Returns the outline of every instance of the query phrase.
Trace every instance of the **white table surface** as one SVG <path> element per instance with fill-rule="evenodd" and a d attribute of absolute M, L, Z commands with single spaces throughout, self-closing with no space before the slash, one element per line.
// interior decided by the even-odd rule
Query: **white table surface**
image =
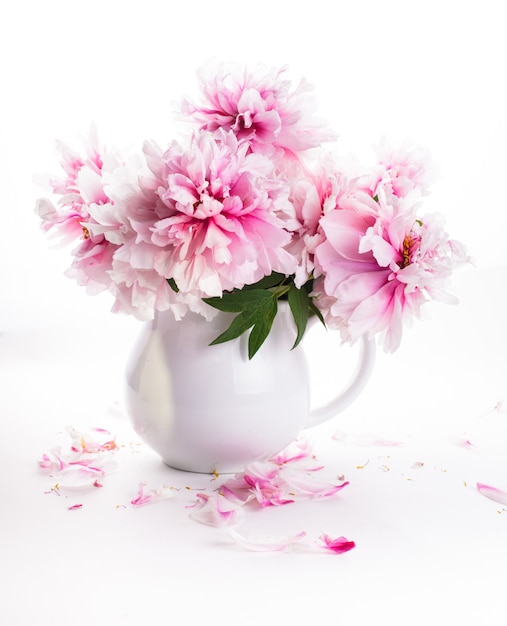
<path fill-rule="evenodd" d="M 476 489 L 477 481 L 507 490 L 507 303 L 507 267 L 466 269 L 457 273 L 454 284 L 461 301 L 457 307 L 431 303 L 426 307 L 430 318 L 407 330 L 400 350 L 391 356 L 379 352 L 371 383 L 358 401 L 337 419 L 307 432 L 330 480 L 343 475 L 351 484 L 332 498 L 299 502 L 249 513 L 241 529 L 245 534 L 288 535 L 305 529 L 312 538 L 323 532 L 353 540 L 357 547 L 344 555 L 281 552 L 256 554 L 239 547 L 224 531 L 190 520 L 187 505 L 194 501 L 196 489 L 214 489 L 213 477 L 179 472 L 165 467 L 154 453 L 140 443 L 121 409 L 122 369 L 139 324 L 131 319 L 99 313 L 102 302 L 81 296 L 58 308 L 46 301 L 29 310 L 11 297 L 0 327 L 0 589 L 1 623 L 7 625 L 222 624 L 226 625 L 295 623 L 360 625 L 377 623 L 399 625 L 504 623 L 507 574 L 507 507 L 482 496 Z M 117 470 L 104 478 L 102 489 L 50 491 L 55 481 L 37 466 L 38 458 L 58 443 L 67 443 L 65 428 L 70 425 L 82 432 L 94 427 L 106 428 L 117 438 Z M 142 480 L 151 488 L 169 485 L 181 488 L 175 497 L 142 507 L 130 505 Z M 322 397 L 332 368 L 331 358 L 321 356 L 315 386 L 316 398 Z M 67 508 L 77 503 L 84 505 L 75 511 Z M 313 347 L 312 361 L 322 349 Z"/>

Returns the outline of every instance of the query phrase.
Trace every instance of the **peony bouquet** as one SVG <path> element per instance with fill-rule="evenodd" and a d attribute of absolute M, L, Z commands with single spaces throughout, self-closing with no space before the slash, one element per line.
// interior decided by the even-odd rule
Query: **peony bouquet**
<path fill-rule="evenodd" d="M 376 336 L 387 352 L 399 347 L 403 325 L 419 315 L 422 304 L 431 299 L 454 302 L 448 287 L 453 268 L 468 261 L 463 245 L 449 238 L 440 215 L 420 213 L 431 180 L 427 154 L 420 148 L 407 145 L 395 147 L 382 140 L 375 148 L 375 163 L 366 167 L 333 154 L 336 135 L 317 114 L 312 86 L 303 80 L 293 88 L 286 69 L 248 68 L 211 61 L 199 70 L 199 98 L 181 100 L 175 112 L 183 137 L 162 147 L 148 140 L 137 154 L 102 146 L 93 127 L 80 154 L 58 143 L 63 175 L 47 178 L 48 191 L 58 197 L 56 204 L 42 197 L 35 207 L 44 228 L 67 242 L 74 241 L 73 260 L 67 274 L 93 294 L 107 290 L 113 295 L 113 309 L 148 321 L 159 311 L 170 311 L 178 320 L 191 310 L 209 319 L 220 310 L 237 313 L 230 327 L 213 342 L 228 341 L 250 330 L 249 353 L 253 356 L 269 333 L 280 299 L 287 300 L 295 322 L 295 345 L 303 338 L 309 316 L 317 315 L 328 327 L 339 330 L 344 341 L 353 342 L 363 335 Z"/>

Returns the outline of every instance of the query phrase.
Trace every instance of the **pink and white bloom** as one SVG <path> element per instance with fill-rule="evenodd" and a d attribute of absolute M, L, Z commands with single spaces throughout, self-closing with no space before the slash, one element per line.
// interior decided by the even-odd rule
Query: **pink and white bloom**
<path fill-rule="evenodd" d="M 286 297 L 287 289 L 315 288 L 310 295 L 313 313 L 317 307 L 331 328 L 339 328 L 345 341 L 354 341 L 362 335 L 378 335 L 388 352 L 398 348 L 404 324 L 419 316 L 421 307 L 429 299 L 454 302 L 448 291 L 449 278 L 457 264 L 468 261 L 462 245 L 449 239 L 438 215 L 419 216 L 419 206 L 431 183 L 431 169 L 426 151 L 408 144 L 393 146 L 383 139 L 377 146 L 377 161 L 366 169 L 352 159 L 338 161 L 322 151 L 322 144 L 337 138 L 317 115 L 312 87 L 304 79 L 294 88 L 286 70 L 259 66 L 253 69 L 213 61 L 199 69 L 200 95 L 196 101 L 184 100 L 179 114 L 192 130 L 184 142 L 173 141 L 164 151 L 154 142 L 146 142 L 141 153 L 127 154 L 101 146 L 94 128 L 80 153 L 58 143 L 63 176 L 48 178 L 49 190 L 59 198 L 56 204 L 44 197 L 36 205 L 43 230 L 74 244 L 71 267 L 65 272 L 92 294 L 108 290 L 115 299 L 111 310 L 130 314 L 142 320 L 151 320 L 157 312 L 169 311 L 179 320 L 190 310 L 209 318 L 218 312 L 203 301 L 251 285 L 276 272 L 284 286 L 268 287 L 277 298 Z"/>
<path fill-rule="evenodd" d="M 416 189 L 423 195 L 427 195 L 435 177 L 434 166 L 426 149 L 421 146 L 411 144 L 406 142 L 401 145 L 391 144 L 385 137 L 374 146 L 377 157 L 378 166 L 373 169 L 374 173 L 372 188 L 373 196 L 378 195 L 381 188 L 385 194 L 392 194 L 398 197 L 405 197 Z"/>
<path fill-rule="evenodd" d="M 116 211 L 108 186 L 116 171 L 125 167 L 125 157 L 116 151 L 106 149 L 99 144 L 95 129 L 91 129 L 83 154 L 76 153 L 60 141 L 57 145 L 64 176 L 60 178 L 49 178 L 48 183 L 52 192 L 60 196 L 58 207 L 46 198 L 40 199 L 36 206 L 36 212 L 42 220 L 42 229 L 61 239 L 62 243 L 78 240 L 78 245 L 73 251 L 74 262 L 66 273 L 93 294 L 109 289 L 112 281 L 109 275 L 114 253 L 124 240 L 126 224 L 123 218 Z"/>
<path fill-rule="evenodd" d="M 156 163 L 153 158 L 148 162 L 159 182 L 157 191 L 160 201 L 157 210 L 159 218 L 146 228 L 146 223 L 139 222 L 134 225 L 141 240 L 148 238 L 153 246 L 150 250 L 152 266 L 160 275 L 174 280 L 179 290 L 186 294 L 193 294 L 198 298 L 209 296 L 220 296 L 224 290 L 231 290 L 257 281 L 274 271 L 289 274 L 293 272 L 296 263 L 294 257 L 284 249 L 291 237 L 277 216 L 278 206 L 286 201 L 286 189 L 276 178 L 273 163 L 261 154 L 248 153 L 247 144 L 240 145 L 233 133 L 220 133 L 220 139 L 203 130 L 192 137 L 187 147 L 174 142 Z"/>
<path fill-rule="evenodd" d="M 294 272 L 294 282 L 297 287 L 301 287 L 312 277 L 314 269 L 314 251 L 317 245 L 323 241 L 324 237 L 319 225 L 321 217 L 336 205 L 336 195 L 338 191 L 338 180 L 332 165 L 328 159 L 323 158 L 314 164 L 307 164 L 302 160 L 291 162 L 289 170 L 282 170 L 282 175 L 287 177 L 290 187 L 290 194 L 285 217 L 288 229 L 292 235 L 291 239 L 286 248 L 297 260 L 297 266 Z"/>
<path fill-rule="evenodd" d="M 233 132 L 240 141 L 247 142 L 252 150 L 270 154 L 278 150 L 295 153 L 317 147 L 323 142 L 337 138 L 323 120 L 315 115 L 316 103 L 313 93 L 313 86 L 303 79 L 294 90 L 287 75 L 287 68 L 276 69 L 259 65 L 254 71 L 234 63 L 224 64 L 212 60 L 198 70 L 201 101 L 194 103 L 187 99 L 182 103 L 182 111 L 202 129 L 213 132 L 220 130 Z"/>
<path fill-rule="evenodd" d="M 377 211 L 351 208 L 331 211 L 322 218 L 320 223 L 326 239 L 316 249 L 315 262 L 321 275 L 315 287 L 318 303 L 329 326 L 340 329 L 345 340 L 353 342 L 363 335 L 379 335 L 386 351 L 394 351 L 400 344 L 403 324 L 420 315 L 421 306 L 431 298 L 450 303 L 457 301 L 448 293 L 450 277 L 455 266 L 468 260 L 461 245 L 449 239 L 439 215 L 426 215 L 419 219 L 417 213 L 420 197 L 414 192 L 403 198 L 379 196 L 375 203 Z"/>

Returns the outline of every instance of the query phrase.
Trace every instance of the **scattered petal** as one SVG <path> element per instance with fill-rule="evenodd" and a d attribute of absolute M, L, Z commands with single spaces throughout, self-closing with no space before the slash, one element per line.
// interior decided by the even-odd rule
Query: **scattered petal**
<path fill-rule="evenodd" d="M 277 465 L 283 465 L 311 457 L 313 453 L 312 446 L 308 440 L 296 440 L 277 455 L 270 460 Z"/>
<path fill-rule="evenodd" d="M 131 500 L 131 504 L 136 507 L 154 503 L 166 499 L 174 497 L 174 488 L 164 485 L 156 489 L 146 490 L 146 483 L 144 482 L 139 483 L 137 495 Z"/>
<path fill-rule="evenodd" d="M 335 484 L 322 481 L 314 480 L 312 476 L 301 475 L 303 476 L 291 475 L 290 477 L 286 477 L 286 480 L 291 489 L 291 494 L 307 496 L 311 498 L 326 497 L 332 496 L 340 491 L 350 483 L 348 482 L 344 482 L 340 484 Z"/>
<path fill-rule="evenodd" d="M 197 508 L 190 513 L 190 517 L 194 520 L 200 523 L 216 527 L 221 527 L 236 524 L 244 518 L 244 512 L 241 506 L 229 500 L 219 492 L 211 494 L 201 493 L 197 493 Z"/>
<path fill-rule="evenodd" d="M 355 548 L 355 543 L 351 541 L 342 536 L 335 539 L 326 534 L 323 534 L 318 537 L 317 544 L 324 549 L 332 552 L 336 554 L 341 554 Z"/>
<path fill-rule="evenodd" d="M 355 543 L 342 536 L 337 538 L 333 538 L 326 534 L 321 534 L 316 541 L 308 540 L 306 531 L 302 531 L 296 535 L 288 536 L 275 536 L 265 535 L 248 537 L 232 529 L 227 529 L 228 534 L 232 539 L 245 548 L 251 551 L 264 552 L 284 551 L 299 552 L 325 552 L 333 554 L 342 554 L 349 551 L 355 547 Z"/>
<path fill-rule="evenodd" d="M 52 469 L 53 467 L 53 462 L 49 456 L 45 453 L 41 456 L 41 457 L 38 462 L 39 467 L 40 467 L 44 469 Z"/>
<path fill-rule="evenodd" d="M 75 510 L 83 507 L 83 504 L 79 503 L 80 504 L 75 504 L 67 507 L 69 511 L 70 510 Z"/>
<path fill-rule="evenodd" d="M 283 537 L 277 536 L 271 536 L 267 535 L 247 537 L 232 529 L 228 529 L 228 534 L 239 544 L 249 550 L 263 552 L 278 551 L 282 551 L 301 541 L 306 536 L 306 532 L 302 531 L 296 535 Z"/>
<path fill-rule="evenodd" d="M 44 453 L 38 461 L 39 467 L 44 470 L 48 470 L 51 476 L 57 478 L 60 486 L 69 488 L 95 486 L 101 485 L 97 480 L 116 468 L 116 462 L 114 454 L 118 447 L 108 430 L 98 428 L 94 429 L 95 436 L 87 435 L 69 426 L 66 431 L 71 440 L 67 448 L 55 447 L 49 453 Z"/>
<path fill-rule="evenodd" d="M 484 496 L 494 501 L 502 504 L 507 505 L 507 492 L 501 490 L 495 487 L 481 483 L 477 483 L 477 488 L 480 493 Z"/>

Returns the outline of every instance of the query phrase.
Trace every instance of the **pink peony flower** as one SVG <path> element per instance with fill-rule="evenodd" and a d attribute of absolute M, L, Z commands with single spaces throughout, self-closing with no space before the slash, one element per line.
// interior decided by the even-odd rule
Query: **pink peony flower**
<path fill-rule="evenodd" d="M 399 146 L 392 145 L 384 137 L 375 147 L 379 166 L 377 172 L 378 181 L 373 186 L 373 196 L 378 195 L 380 187 L 387 194 L 391 193 L 399 197 L 403 197 L 409 194 L 412 190 L 417 189 L 423 195 L 427 195 L 434 178 L 433 164 L 431 163 L 428 151 L 421 146 L 411 145 L 407 142 Z"/>
<path fill-rule="evenodd" d="M 186 99 L 182 105 L 183 114 L 193 117 L 199 128 L 214 132 L 220 129 L 233 132 L 239 140 L 248 142 L 252 150 L 270 153 L 277 149 L 293 152 L 298 152 L 319 146 L 322 142 L 335 140 L 335 133 L 327 129 L 324 121 L 314 115 L 316 104 L 312 93 L 313 87 L 303 79 L 293 91 L 290 80 L 286 78 L 287 68 L 275 69 L 259 66 L 253 71 L 235 64 L 222 64 L 211 60 L 198 71 L 202 102 L 195 104 Z"/>
<path fill-rule="evenodd" d="M 113 311 L 132 314 L 141 320 L 151 320 L 157 312 L 170 310 L 178 320 L 190 310 L 210 318 L 217 314 L 216 302 L 209 306 L 203 299 L 216 297 L 227 299 L 231 290 L 240 290 L 270 276 L 263 284 L 275 301 L 288 296 L 302 335 L 307 315 L 320 309 L 330 327 L 340 328 L 345 340 L 354 341 L 362 334 L 379 335 L 388 351 L 399 345 L 403 323 L 418 315 L 422 304 L 430 298 L 451 301 L 446 284 L 456 263 L 467 260 L 462 245 L 449 240 L 437 216 L 417 217 L 418 202 L 427 193 L 431 173 L 425 150 L 405 144 L 397 148 L 382 140 L 377 147 L 377 162 L 365 169 L 350 158 L 337 162 L 322 151 L 322 143 L 336 137 L 316 115 L 312 87 L 303 80 L 294 89 L 285 68 L 275 69 L 259 66 L 254 71 L 237 65 L 212 62 L 199 70 L 200 102 L 183 101 L 180 113 L 194 131 L 183 144 L 175 141 L 163 152 L 154 142 L 146 142 L 141 154 L 127 155 L 100 146 L 93 128 L 81 154 L 73 151 L 62 143 L 58 143 L 63 176 L 47 180 L 52 193 L 60 197 L 56 205 L 44 197 L 35 206 L 44 229 L 66 242 L 76 242 L 68 274 L 92 294 L 107 290 L 114 296 Z M 306 296 L 313 284 L 309 308 Z"/>
<path fill-rule="evenodd" d="M 112 259 L 115 252 L 125 239 L 126 227 L 125 218 L 118 214 L 108 188 L 117 171 L 125 167 L 124 157 L 116 152 L 100 147 L 95 130 L 93 128 L 85 145 L 84 155 L 80 155 L 61 142 L 57 144 L 61 163 L 65 176 L 61 178 L 51 178 L 47 181 L 52 192 L 61 196 L 57 207 L 45 198 L 40 199 L 36 206 L 36 213 L 41 217 L 43 230 L 50 231 L 64 243 L 78 240 L 78 245 L 73 251 L 74 260 L 70 268 L 66 273 L 80 284 L 87 287 L 88 292 L 94 294 L 109 288 L 112 282 L 109 273 L 112 266 Z"/>
<path fill-rule="evenodd" d="M 315 286 L 317 301 L 329 326 L 340 329 L 345 340 L 353 342 L 363 335 L 379 335 L 386 351 L 394 351 L 400 344 L 403 324 L 420 315 L 421 306 L 430 298 L 452 303 L 456 301 L 448 292 L 448 284 L 451 273 L 456 264 L 467 261 L 462 246 L 448 238 L 439 215 L 427 215 L 419 219 L 416 215 L 420 197 L 414 192 L 403 198 L 392 195 L 388 198 L 380 196 L 376 203 L 377 211 L 374 215 L 370 209 L 335 209 L 324 216 L 320 223 L 326 238 L 316 249 L 315 262 L 321 275 Z"/>
<path fill-rule="evenodd" d="M 294 283 L 299 288 L 311 278 L 314 268 L 313 253 L 315 248 L 323 239 L 322 231 L 319 227 L 321 217 L 328 209 L 336 204 L 337 181 L 329 163 L 322 161 L 312 167 L 306 167 L 302 161 L 293 164 L 288 176 L 290 184 L 290 203 L 287 207 L 286 215 L 287 227 L 292 232 L 292 238 L 286 248 L 297 260 Z"/>
<path fill-rule="evenodd" d="M 138 233 L 138 239 L 147 240 L 153 245 L 146 253 L 151 256 L 148 263 L 161 276 L 173 279 L 180 291 L 196 298 L 221 295 L 223 291 L 254 283 L 274 271 L 290 274 L 295 270 L 296 260 L 284 249 L 291 238 L 281 219 L 277 218 L 278 206 L 286 202 L 287 192 L 284 182 L 276 179 L 273 163 L 260 154 L 248 153 L 247 144 L 239 144 L 234 134 L 221 132 L 219 139 L 204 130 L 191 137 L 188 148 L 174 142 L 158 161 L 153 147 L 147 146 L 150 156 L 148 163 L 159 183 L 157 192 L 160 200 L 153 223 L 140 221 L 132 224 Z"/>

